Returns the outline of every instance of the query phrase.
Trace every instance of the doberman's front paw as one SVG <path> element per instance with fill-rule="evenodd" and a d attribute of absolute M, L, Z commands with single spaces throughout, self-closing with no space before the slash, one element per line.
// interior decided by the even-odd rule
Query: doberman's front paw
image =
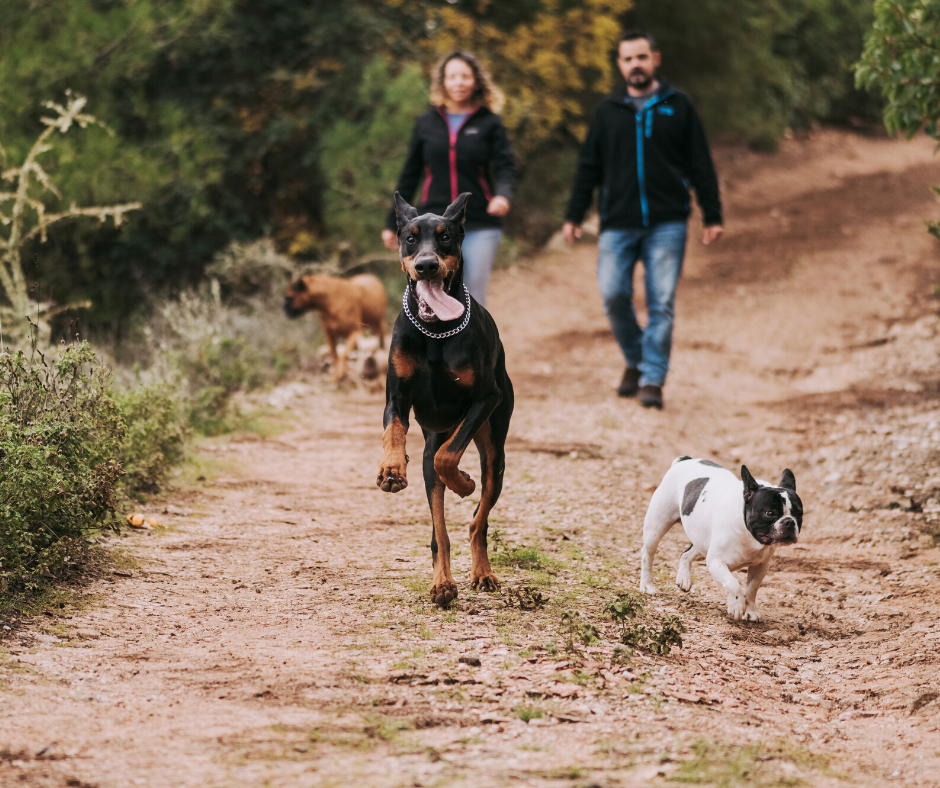
<path fill-rule="evenodd" d="M 443 608 L 447 607 L 458 595 L 457 585 L 451 580 L 446 580 L 433 585 L 430 591 L 430 598 L 433 603 Z"/>
<path fill-rule="evenodd" d="M 391 463 L 381 465 L 377 478 L 377 486 L 384 492 L 396 493 L 406 488 L 408 485 L 406 477 L 406 464 Z"/>
<path fill-rule="evenodd" d="M 481 572 L 472 574 L 471 581 L 471 589 L 486 592 L 497 592 L 500 587 L 500 582 L 491 570 Z"/>

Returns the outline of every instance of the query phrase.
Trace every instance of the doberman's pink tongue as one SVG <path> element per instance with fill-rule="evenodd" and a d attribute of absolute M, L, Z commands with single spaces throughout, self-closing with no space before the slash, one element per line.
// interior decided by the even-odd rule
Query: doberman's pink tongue
<path fill-rule="evenodd" d="M 418 295 L 439 320 L 444 321 L 454 320 L 460 317 L 464 312 L 465 307 L 462 303 L 444 292 L 443 283 L 438 280 L 420 280 L 415 284 Z"/>

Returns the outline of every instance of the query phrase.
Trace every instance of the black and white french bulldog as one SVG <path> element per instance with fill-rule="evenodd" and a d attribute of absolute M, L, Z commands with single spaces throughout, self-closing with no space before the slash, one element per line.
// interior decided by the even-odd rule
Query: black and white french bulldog
<path fill-rule="evenodd" d="M 745 466 L 741 467 L 741 481 L 731 472 L 708 460 L 680 457 L 675 460 L 652 497 L 644 522 L 640 590 L 649 594 L 656 593 L 652 575 L 652 562 L 661 539 L 678 520 L 692 544 L 680 557 L 676 585 L 685 592 L 691 588 L 690 566 L 695 559 L 704 558 L 710 574 L 728 593 L 727 612 L 734 620 L 759 621 L 761 616 L 756 604 L 756 595 L 777 546 L 797 543 L 802 524 L 803 508 L 796 490 L 795 477 L 789 469 L 784 470 L 778 486 L 754 479 Z M 733 572 L 746 567 L 748 571 L 744 590 Z"/>

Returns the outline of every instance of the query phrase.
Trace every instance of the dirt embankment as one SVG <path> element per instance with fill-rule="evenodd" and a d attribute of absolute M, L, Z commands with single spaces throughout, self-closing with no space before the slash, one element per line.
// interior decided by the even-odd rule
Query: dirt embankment
<path fill-rule="evenodd" d="M 935 606 L 940 590 L 940 417 L 937 244 L 924 230 L 923 219 L 937 213 L 927 186 L 940 180 L 930 141 L 906 143 L 823 132 L 769 157 L 733 150 L 718 153 L 728 217 L 727 240 L 705 251 L 693 233 L 679 300 L 673 364 L 662 414 L 612 396 L 622 365 L 598 301 L 590 245 L 496 275 L 491 296 L 517 395 L 504 492 L 491 520 L 503 595 L 475 594 L 468 589 L 465 532 L 475 500 L 446 499 L 461 597 L 451 611 L 429 604 L 429 518 L 420 483 L 393 497 L 373 487 L 380 450 L 381 395 L 332 391 L 321 380 L 298 381 L 271 396 L 293 428 L 273 439 L 244 434 L 205 447 L 224 474 L 166 504 L 168 532 L 117 539 L 139 568 L 86 589 L 87 607 L 5 634 L 1 662 L 0 783 L 32 786 L 669 785 L 678 781 L 728 785 L 940 785 L 940 627 Z M 678 527 L 665 539 L 656 563 L 662 595 L 648 602 L 643 624 L 676 613 L 688 629 L 683 647 L 667 655 L 615 659 L 616 628 L 601 612 L 618 590 L 637 588 L 640 522 L 652 487 L 679 453 L 705 457 L 770 478 L 792 467 L 805 508 L 804 533 L 797 547 L 781 550 L 759 595 L 766 620 L 748 626 L 727 620 L 720 591 L 699 565 L 687 595 L 670 584 L 684 542 Z M 578 643 L 584 624 L 596 626 L 598 642 Z M 564 612 L 576 612 L 579 629 L 563 630 Z M 411 434 L 409 454 L 420 452 L 420 434 Z"/>

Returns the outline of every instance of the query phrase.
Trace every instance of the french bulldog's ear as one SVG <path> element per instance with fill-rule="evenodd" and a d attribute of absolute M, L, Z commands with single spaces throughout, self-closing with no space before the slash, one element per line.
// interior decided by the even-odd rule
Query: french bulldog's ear
<path fill-rule="evenodd" d="M 744 484 L 744 490 L 745 498 L 751 497 L 759 488 L 758 484 L 746 467 L 747 466 L 742 465 L 741 470 L 741 478 Z"/>
<path fill-rule="evenodd" d="M 778 486 L 796 492 L 796 485 L 794 473 L 789 469 L 785 469 L 782 474 L 780 482 Z"/>
<path fill-rule="evenodd" d="M 448 207 L 443 215 L 444 219 L 451 221 L 459 220 L 462 224 L 465 220 L 466 206 L 469 199 L 472 195 L 468 192 L 459 195 L 455 201 Z"/>
<path fill-rule="evenodd" d="M 394 204 L 399 232 L 409 223 L 418 217 L 417 210 L 401 197 L 400 193 L 396 191 L 394 195 Z"/>

